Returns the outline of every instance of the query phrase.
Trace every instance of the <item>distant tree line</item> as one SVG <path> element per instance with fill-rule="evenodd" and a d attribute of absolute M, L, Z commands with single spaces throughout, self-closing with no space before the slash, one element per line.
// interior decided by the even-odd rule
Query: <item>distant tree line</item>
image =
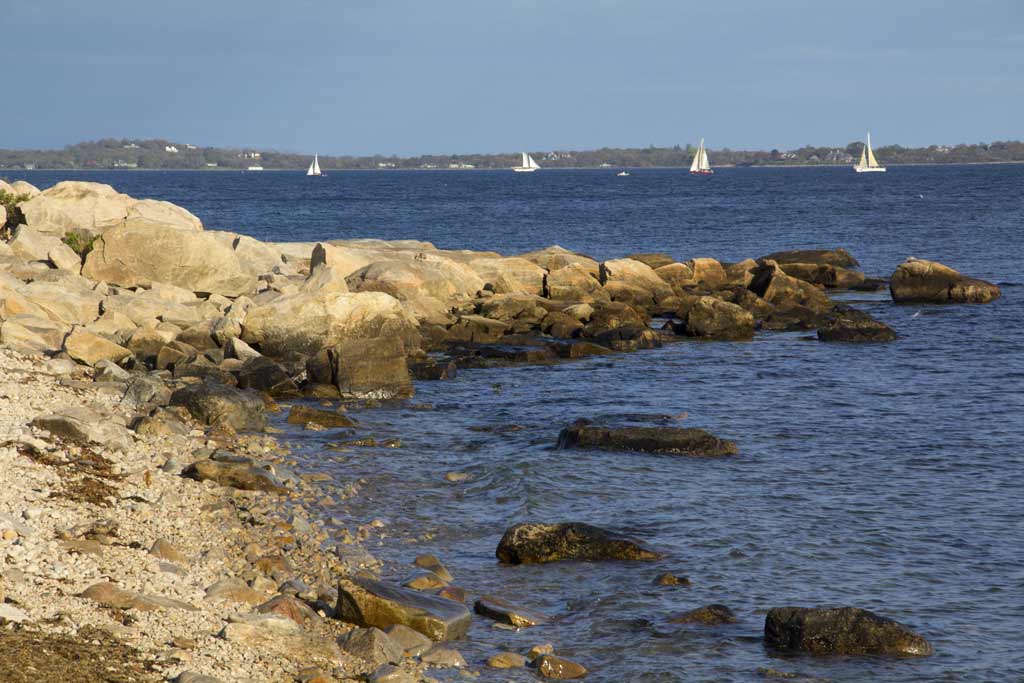
<path fill-rule="evenodd" d="M 264 150 L 205 147 L 165 140 L 104 139 L 70 145 L 60 150 L 0 150 L 0 169 L 245 169 L 254 165 L 270 169 L 305 169 L 311 161 L 311 155 Z M 631 148 L 604 148 L 586 151 L 530 151 L 541 167 L 558 168 L 627 167 L 684 167 L 690 164 L 696 147 L 686 146 Z M 1024 141 L 1001 141 L 999 142 L 906 148 L 895 144 L 873 150 L 883 164 L 1009 162 L 1024 161 Z M 508 168 L 519 163 L 520 157 L 517 152 L 501 154 L 426 155 L 413 157 L 381 156 L 320 156 L 320 165 L 326 171 L 337 169 L 385 170 L 392 169 Z M 793 150 L 756 151 L 723 149 L 708 151 L 712 164 L 720 166 L 851 165 L 859 156 L 863 147 L 862 142 L 852 142 L 843 147 L 803 147 Z"/>

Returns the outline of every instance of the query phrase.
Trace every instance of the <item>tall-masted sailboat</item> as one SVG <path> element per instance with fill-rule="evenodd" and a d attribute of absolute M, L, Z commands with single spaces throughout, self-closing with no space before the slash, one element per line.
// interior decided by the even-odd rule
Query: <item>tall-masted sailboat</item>
<path fill-rule="evenodd" d="M 318 161 L 318 155 L 315 155 L 314 158 L 307 171 L 307 176 L 319 176 L 323 175 L 320 168 Z"/>
<path fill-rule="evenodd" d="M 527 153 L 523 151 L 521 165 L 512 167 L 512 170 L 516 172 L 532 172 L 541 168 L 533 158 Z"/>
<path fill-rule="evenodd" d="M 710 175 L 714 173 L 710 166 L 706 150 L 704 144 L 704 139 L 701 137 L 699 147 L 690 166 L 690 173 L 697 175 Z"/>
<path fill-rule="evenodd" d="M 878 163 L 873 153 L 871 146 L 870 133 L 867 133 L 867 143 L 862 150 L 859 162 L 853 167 L 855 171 L 859 173 L 868 172 L 885 172 L 886 168 Z"/>

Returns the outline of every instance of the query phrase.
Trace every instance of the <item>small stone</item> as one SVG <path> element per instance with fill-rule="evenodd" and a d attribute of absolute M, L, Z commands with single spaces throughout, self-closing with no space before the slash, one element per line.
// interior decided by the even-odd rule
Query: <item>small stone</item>
<path fill-rule="evenodd" d="M 449 571 L 444 565 L 436 556 L 428 554 L 421 554 L 415 558 L 413 564 L 419 567 L 435 574 L 447 583 L 453 582 L 453 578 Z"/>
<path fill-rule="evenodd" d="M 415 590 L 428 590 L 441 588 L 447 585 L 447 582 L 433 572 L 425 571 L 415 575 L 402 584 Z"/>
<path fill-rule="evenodd" d="M 187 560 L 184 554 L 173 545 L 164 539 L 160 538 L 155 541 L 149 551 L 150 555 L 181 565 L 187 564 Z"/>
<path fill-rule="evenodd" d="M 692 584 L 688 577 L 683 577 L 677 576 L 671 573 L 663 573 L 654 580 L 655 585 L 672 586 L 688 586 Z"/>
<path fill-rule="evenodd" d="M 478 614 L 518 628 L 529 627 L 549 622 L 549 618 L 545 615 L 529 610 L 518 607 L 502 599 L 492 596 L 484 595 L 474 603 L 474 611 Z"/>
<path fill-rule="evenodd" d="M 527 661 L 525 657 L 517 653 L 509 652 L 504 652 L 491 656 L 487 661 L 488 666 L 501 669 L 518 668 L 524 667 Z"/>
<path fill-rule="evenodd" d="M 670 619 L 670 623 L 698 623 L 706 625 L 715 625 L 736 623 L 737 619 L 732 610 L 727 606 L 720 604 L 712 604 L 703 607 L 697 608 L 676 616 Z"/>
<path fill-rule="evenodd" d="M 449 472 L 444 475 L 445 480 L 452 483 L 459 483 L 464 482 L 470 479 L 470 474 L 463 472 Z"/>
<path fill-rule="evenodd" d="M 543 655 L 549 655 L 554 653 L 554 647 L 552 643 L 546 643 L 534 646 L 526 654 L 528 660 L 532 661 Z"/>
<path fill-rule="evenodd" d="M 542 655 L 534 662 L 540 675 L 545 678 L 562 680 L 575 679 L 581 678 L 587 675 L 587 670 L 579 664 L 569 660 L 551 655 Z"/>
<path fill-rule="evenodd" d="M 368 679 L 368 683 L 414 683 L 418 679 L 411 674 L 397 667 L 390 665 L 383 665 L 374 672 Z"/>

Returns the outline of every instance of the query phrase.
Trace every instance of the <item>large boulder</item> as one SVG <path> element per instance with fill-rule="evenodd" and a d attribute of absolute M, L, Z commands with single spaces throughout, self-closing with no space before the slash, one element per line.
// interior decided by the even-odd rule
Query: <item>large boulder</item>
<path fill-rule="evenodd" d="M 127 195 L 118 192 L 110 185 L 81 181 L 62 181 L 20 205 L 26 224 L 40 232 L 60 238 L 70 232 L 97 235 L 121 222 L 127 217 L 129 207 L 135 200 Z"/>
<path fill-rule="evenodd" d="M 693 284 L 706 289 L 713 290 L 727 283 L 728 277 L 721 263 L 712 258 L 703 257 L 689 260 L 685 263 L 693 273 Z"/>
<path fill-rule="evenodd" d="M 177 390 L 172 395 L 170 401 L 172 405 L 184 406 L 197 421 L 212 426 L 228 427 L 237 430 L 261 430 L 266 427 L 267 420 L 264 410 L 264 403 L 256 394 L 215 383 L 190 384 Z"/>
<path fill-rule="evenodd" d="M 996 299 L 1002 294 L 997 285 L 978 279 L 968 277 L 951 268 L 940 263 L 917 259 L 910 257 L 896 269 L 890 280 L 890 290 L 893 300 L 898 303 L 911 302 L 946 303 L 986 303 Z"/>
<path fill-rule="evenodd" d="M 550 272 L 558 270 L 572 264 L 579 264 L 596 278 L 599 274 L 599 265 L 597 261 L 589 257 L 570 251 L 558 245 L 554 245 L 543 249 L 520 254 L 519 257 L 531 262 Z"/>
<path fill-rule="evenodd" d="M 682 323 L 676 329 L 681 334 L 692 337 L 716 339 L 749 339 L 753 337 L 755 326 L 753 314 L 741 306 L 710 296 L 702 296 L 690 304 L 684 314 L 681 312 Z"/>
<path fill-rule="evenodd" d="M 195 292 L 233 296 L 250 293 L 255 289 L 256 280 L 242 265 L 235 251 L 215 236 L 205 232 L 179 229 L 162 224 L 133 219 L 121 222 L 97 239 L 84 264 L 82 274 L 91 279 L 120 285 L 126 287 L 147 286 L 155 282 L 167 283 Z"/>
<path fill-rule="evenodd" d="M 636 541 L 591 525 L 580 523 L 523 523 L 507 528 L 496 549 L 497 560 L 507 564 L 532 564 L 567 560 L 588 561 L 611 560 L 657 560 L 660 555 L 646 548 Z"/>
<path fill-rule="evenodd" d="M 161 224 L 180 229 L 196 231 L 204 230 L 201 220 L 186 209 L 166 201 L 150 199 L 135 200 L 129 205 L 126 220 Z"/>
<path fill-rule="evenodd" d="M 544 291 L 544 280 L 546 273 L 544 269 L 532 262 L 519 257 L 495 258 L 486 257 L 474 259 L 467 262 L 468 266 L 484 281 L 485 285 L 497 282 L 503 278 L 518 286 L 519 291 L 530 294 L 542 295 Z"/>
<path fill-rule="evenodd" d="M 327 243 L 316 243 L 310 252 L 305 246 L 305 258 L 310 259 L 310 271 L 321 265 L 327 265 L 346 278 L 360 269 L 381 258 L 380 251 L 343 246 Z M 276 247 L 282 248 L 283 244 Z"/>
<path fill-rule="evenodd" d="M 19 352 L 30 355 L 43 354 L 52 354 L 61 350 L 65 339 L 70 331 L 70 327 L 66 324 L 43 317 L 28 314 L 10 316 L 0 324 L 0 344 Z"/>
<path fill-rule="evenodd" d="M 655 302 L 672 295 L 672 290 L 660 276 L 649 266 L 633 259 L 626 258 L 606 261 L 601 264 L 600 271 L 600 281 L 606 286 L 612 283 L 617 283 L 629 286 L 648 293 Z"/>
<path fill-rule="evenodd" d="M 609 299 L 609 294 L 603 289 L 599 280 L 592 271 L 586 265 L 579 263 L 571 263 L 566 266 L 547 273 L 545 277 L 545 294 L 549 299 L 579 302 L 590 302 Z"/>
<path fill-rule="evenodd" d="M 828 298 L 818 287 L 788 275 L 774 261 L 761 261 L 759 267 L 753 271 L 753 276 L 748 288 L 773 306 L 782 307 L 797 305 L 803 306 L 817 312 L 825 312 L 831 304 Z"/>
<path fill-rule="evenodd" d="M 406 345 L 398 336 L 345 339 L 312 358 L 307 365 L 307 374 L 318 383 L 335 385 L 343 396 L 350 398 L 365 398 L 386 399 L 411 397 L 414 392 L 407 361 L 408 353 Z"/>
<path fill-rule="evenodd" d="M 301 291 L 293 294 L 283 295 L 265 303 L 252 306 L 248 311 L 243 323 L 242 340 L 258 347 L 262 353 L 274 356 L 283 356 L 290 353 L 314 354 L 323 349 L 334 347 L 346 340 L 394 337 L 403 341 L 408 350 L 418 345 L 418 334 L 415 320 L 404 310 L 400 302 L 388 294 L 377 292 L 351 293 Z"/>
<path fill-rule="evenodd" d="M 41 261 L 47 259 L 51 250 L 57 249 L 62 243 L 59 237 L 42 232 L 34 227 L 22 224 L 15 228 L 12 239 L 9 243 L 10 248 L 15 255 L 26 261 Z"/>
<path fill-rule="evenodd" d="M 442 257 L 424 254 L 408 260 L 393 259 L 374 262 L 352 273 L 347 279 L 350 290 L 354 292 L 383 292 L 401 300 L 409 300 L 427 296 L 443 301 L 455 298 L 467 298 L 473 296 L 484 287 L 485 281 L 469 267 Z"/>
<path fill-rule="evenodd" d="M 561 431 L 558 440 L 558 448 L 595 448 L 617 450 L 681 454 L 697 456 L 720 456 L 736 454 L 739 450 L 735 442 L 718 438 L 702 429 L 658 426 L 639 426 L 607 427 L 592 425 L 584 421 L 579 421 Z"/>
<path fill-rule="evenodd" d="M 846 268 L 859 266 L 858 261 L 846 250 L 842 248 L 837 248 L 830 250 L 817 249 L 811 250 L 792 250 L 775 252 L 764 256 L 762 260 L 771 260 L 781 264 L 800 263 L 805 264 L 828 265 Z"/>
<path fill-rule="evenodd" d="M 93 366 L 102 361 L 110 361 L 117 363 L 132 355 L 130 350 L 99 335 L 93 333 L 82 327 L 75 327 L 64 341 L 63 349 L 70 357 L 89 366 Z"/>
<path fill-rule="evenodd" d="M 866 281 L 863 272 L 828 264 L 780 263 L 780 267 L 786 274 L 815 285 L 819 285 L 829 289 L 847 289 L 855 287 Z"/>
<path fill-rule="evenodd" d="M 818 328 L 817 336 L 821 341 L 834 342 L 882 342 L 895 340 L 897 336 L 892 328 L 864 312 L 845 305 L 837 305 L 829 316 L 828 322 Z"/>
<path fill-rule="evenodd" d="M 338 599 L 335 614 L 337 619 L 363 627 L 373 627 L 385 629 L 396 624 L 404 625 L 436 641 L 456 639 L 466 635 L 472 618 L 465 605 L 444 598 L 426 594 L 415 590 L 366 578 L 354 577 L 339 580 Z"/>
<path fill-rule="evenodd" d="M 29 301 L 45 311 L 47 316 L 54 320 L 72 324 L 87 324 L 96 320 L 100 315 L 100 307 L 104 297 L 92 290 L 86 288 L 77 283 L 70 283 L 65 286 L 54 283 L 35 281 L 20 288 L 19 292 Z"/>
<path fill-rule="evenodd" d="M 769 610 L 766 617 L 764 631 L 766 645 L 779 650 L 817 655 L 862 655 L 927 656 L 933 654 L 933 648 L 927 640 L 903 624 L 865 610 L 851 607 L 830 608 L 782 607 Z"/>

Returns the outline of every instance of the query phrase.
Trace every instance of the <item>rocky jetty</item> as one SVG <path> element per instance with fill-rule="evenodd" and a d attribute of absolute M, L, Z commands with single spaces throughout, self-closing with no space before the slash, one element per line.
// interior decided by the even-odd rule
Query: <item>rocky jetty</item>
<path fill-rule="evenodd" d="M 910 257 L 895 270 L 890 279 L 890 289 L 893 300 L 899 303 L 923 302 L 928 303 L 988 303 L 1000 297 L 1001 291 L 997 285 L 978 279 L 968 277 L 951 268 L 940 263 Z"/>
<path fill-rule="evenodd" d="M 803 652 L 814 655 L 870 655 L 927 656 L 933 653 L 932 645 L 921 636 L 903 624 L 865 610 L 851 607 L 830 608 L 781 607 L 770 610 L 766 616 L 764 632 L 766 645 L 784 651 Z"/>

